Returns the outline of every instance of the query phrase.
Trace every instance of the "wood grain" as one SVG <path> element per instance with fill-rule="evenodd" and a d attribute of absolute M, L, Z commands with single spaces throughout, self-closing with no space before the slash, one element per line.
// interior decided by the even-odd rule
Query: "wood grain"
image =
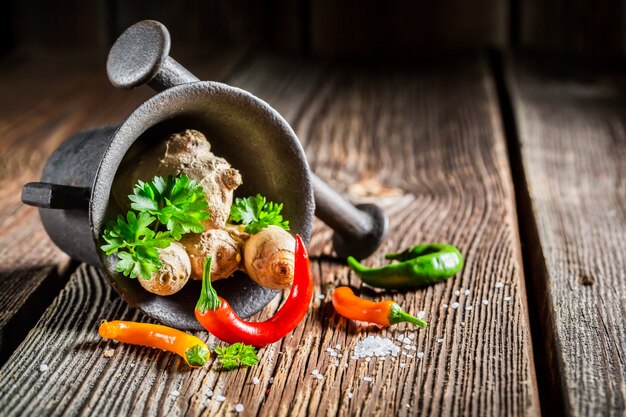
<path fill-rule="evenodd" d="M 420 291 L 384 293 L 361 287 L 361 295 L 374 299 L 393 298 L 409 312 L 425 311 L 430 327 L 419 331 L 402 325 L 383 330 L 346 321 L 335 314 L 329 300 L 334 286 L 349 284 L 359 289 L 359 281 L 346 267 L 319 259 L 313 263 L 316 287 L 312 306 L 304 322 L 282 341 L 260 351 L 260 365 L 225 373 L 213 362 L 193 372 L 172 355 L 144 348 L 124 346 L 100 340 L 96 332 L 100 319 L 147 319 L 124 305 L 96 270 L 82 266 L 14 355 L 0 371 L 0 409 L 6 415 L 232 415 L 237 402 L 246 406 L 242 415 L 284 416 L 289 415 L 539 415 L 518 242 L 516 235 L 511 182 L 493 84 L 483 59 L 471 57 L 439 62 L 417 69 L 338 68 L 263 58 L 238 71 L 231 79 L 234 84 L 253 91 L 285 113 L 300 135 L 315 171 L 339 190 L 349 192 L 354 199 L 374 201 L 384 206 L 391 218 L 391 232 L 385 247 L 367 261 L 370 265 L 382 262 L 382 253 L 421 241 L 448 241 L 459 246 L 467 258 L 463 272 L 449 281 Z M 402 355 L 396 360 L 354 360 L 349 357 L 357 342 L 369 335 L 394 336 L 416 334 L 411 355 L 424 351 L 423 359 Z M 327 251 L 328 229 L 316 228 L 311 252 Z M 258 318 L 270 316 L 282 302 L 279 296 Z M 339 344 L 342 358 L 331 356 L 326 350 Z M 102 356 L 106 346 L 115 349 L 112 359 Z M 310 374 L 315 368 L 325 376 L 319 381 Z M 199 335 L 213 345 L 214 338 L 201 331 Z M 443 308 L 458 300 L 459 309 Z M 50 370 L 40 373 L 39 366 L 45 363 Z M 217 401 L 216 394 L 225 395 L 225 402 Z"/>
<path fill-rule="evenodd" d="M 531 220 L 524 226 L 529 258 L 532 268 L 529 272 L 535 295 L 548 357 L 557 394 L 563 396 L 565 414 L 575 416 L 585 415 L 623 416 L 626 410 L 626 189 L 624 181 L 626 170 L 626 81 L 623 65 L 598 67 L 595 63 L 549 62 L 518 56 L 510 61 L 509 84 L 511 88 L 521 150 L 521 161 L 525 174 L 525 187 L 522 198 L 526 207 L 523 220 Z"/>

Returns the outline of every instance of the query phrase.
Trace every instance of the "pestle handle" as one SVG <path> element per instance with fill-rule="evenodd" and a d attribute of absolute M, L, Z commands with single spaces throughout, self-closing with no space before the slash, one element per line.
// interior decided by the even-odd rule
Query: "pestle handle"
<path fill-rule="evenodd" d="M 177 85 L 201 81 L 169 55 L 171 43 L 169 33 L 166 27 L 159 22 L 152 20 L 144 20 L 130 27 L 120 35 L 111 48 L 108 56 L 106 65 L 108 78 L 116 88 L 131 89 L 146 84 L 158 92 Z"/>
<path fill-rule="evenodd" d="M 368 257 L 378 248 L 386 236 L 388 228 L 388 220 L 382 209 L 374 204 L 360 204 L 355 206 L 347 200 L 314 174 L 311 173 L 316 206 L 315 215 L 334 230 L 333 239 L 333 247 L 338 256 L 343 258 L 349 256 L 361 259 Z"/>
<path fill-rule="evenodd" d="M 107 61 L 107 73 L 110 81 L 116 88 L 131 89 L 146 83 L 158 92 L 174 86 L 199 81 L 199 79 L 168 55 L 171 44 L 168 29 L 158 21 L 145 20 L 135 24 L 122 33 L 111 48 Z M 316 208 L 316 214 L 320 219 L 334 230 L 333 247 L 339 257 L 353 256 L 358 259 L 366 258 L 375 251 L 385 238 L 388 227 L 388 219 L 380 207 L 373 204 L 362 204 L 355 206 L 312 173 L 312 179 Z"/>

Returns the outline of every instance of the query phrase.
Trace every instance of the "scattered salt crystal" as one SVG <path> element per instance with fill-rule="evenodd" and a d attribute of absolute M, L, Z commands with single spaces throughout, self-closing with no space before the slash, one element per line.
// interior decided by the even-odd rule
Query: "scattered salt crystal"
<path fill-rule="evenodd" d="M 132 367 L 136 366 L 135 365 L 135 363 L 131 362 L 129 366 Z"/>
<path fill-rule="evenodd" d="M 209 389 L 207 392 L 206 396 L 208 397 L 206 398 L 210 398 L 212 397 L 214 393 L 213 394 L 213 390 Z"/>
<path fill-rule="evenodd" d="M 364 376 L 363 379 L 364 381 L 368 382 L 372 382 L 373 380 L 373 378 L 368 376 Z"/>
<path fill-rule="evenodd" d="M 400 368 L 403 368 L 407 365 L 405 363 L 400 363 Z"/>
<path fill-rule="evenodd" d="M 114 349 L 113 349 L 108 348 L 103 351 L 103 356 L 107 358 L 109 358 L 113 356 L 114 354 Z"/>
<path fill-rule="evenodd" d="M 179 396 L 180 394 L 181 393 L 177 390 L 173 390 L 171 393 L 172 396 Z"/>
<path fill-rule="evenodd" d="M 339 358 L 342 358 L 343 356 L 344 355 L 340 353 L 336 356 Z"/>
<path fill-rule="evenodd" d="M 420 359 L 424 357 L 424 352 L 419 352 L 416 354 L 417 358 L 421 358 Z"/>
<path fill-rule="evenodd" d="M 341 345 L 340 344 L 336 344 L 335 348 L 339 350 L 340 348 L 341 350 Z"/>
<path fill-rule="evenodd" d="M 407 408 L 411 408 L 411 404 L 407 404 L 409 403 L 405 404 L 406 409 Z"/>
<path fill-rule="evenodd" d="M 443 344 L 444 339 L 442 338 L 440 338 L 436 341 L 441 344 L 442 342 Z"/>
<path fill-rule="evenodd" d="M 322 300 L 325 299 L 325 295 L 323 294 L 319 294 L 318 297 L 318 299 Z"/>
<path fill-rule="evenodd" d="M 335 351 L 330 351 L 329 354 L 332 358 L 333 357 L 337 356 L 337 352 Z"/>
<path fill-rule="evenodd" d="M 407 352 L 406 351 L 402 351 L 401 354 L 403 355 L 407 355 Z"/>
<path fill-rule="evenodd" d="M 466 312 L 467 311 L 470 311 L 474 308 L 470 305 L 469 305 L 465 307 Z"/>
<path fill-rule="evenodd" d="M 226 400 L 226 399 L 227 398 L 222 395 L 216 395 L 214 398 L 214 400 L 218 402 L 222 402 Z"/>
<path fill-rule="evenodd" d="M 414 356 L 410 354 L 409 355 L 408 353 L 407 358 L 411 359 L 415 357 Z"/>
<path fill-rule="evenodd" d="M 366 357 L 366 361 L 369 362 L 371 361 L 371 357 Z"/>
<path fill-rule="evenodd" d="M 507 302 L 511 300 L 512 298 L 509 296 L 505 296 L 504 299 L 504 301 L 508 301 Z"/>
<path fill-rule="evenodd" d="M 455 303 L 452 303 L 450 307 L 453 309 L 457 309 L 458 308 L 460 304 L 457 302 L 453 302 Z"/>
<path fill-rule="evenodd" d="M 333 353 L 334 351 L 331 347 L 327 347 L 326 350 L 327 353 Z"/>
<path fill-rule="evenodd" d="M 411 350 L 416 351 L 416 346 L 411 346 Z"/>
<path fill-rule="evenodd" d="M 319 374 L 319 371 L 316 369 L 315 369 L 311 372 L 312 376 L 313 374 L 314 376 Z"/>
<path fill-rule="evenodd" d="M 339 365 L 339 362 L 337 361 L 332 364 L 336 367 L 340 366 Z"/>
<path fill-rule="evenodd" d="M 460 290 L 456 290 L 455 292 L 454 290 L 454 295 L 458 297 L 459 295 L 460 297 Z"/>
<path fill-rule="evenodd" d="M 270 383 L 268 384 L 273 384 L 274 380 L 274 377 L 270 377 L 268 382 Z"/>
<path fill-rule="evenodd" d="M 482 302 L 483 305 L 488 305 L 488 301 L 487 299 L 483 299 Z"/>
<path fill-rule="evenodd" d="M 419 311 L 416 316 L 420 319 L 423 319 L 425 317 L 426 313 L 425 311 Z"/>
<path fill-rule="evenodd" d="M 315 377 L 316 379 L 321 380 L 325 377 L 324 376 L 320 374 L 316 374 Z"/>
<path fill-rule="evenodd" d="M 347 392 L 347 395 L 348 399 L 352 399 L 353 395 L 353 393 L 351 392 Z"/>
<path fill-rule="evenodd" d="M 465 296 L 468 296 L 470 294 L 470 290 L 468 289 L 467 288 L 464 292 Z"/>
<path fill-rule="evenodd" d="M 344 365 L 345 368 L 348 368 L 349 364 L 346 362 Z"/>
<path fill-rule="evenodd" d="M 363 357 L 384 357 L 395 352 L 396 354 L 400 352 L 400 347 L 394 344 L 393 340 L 377 336 L 369 336 L 358 342 L 355 347 L 352 357 L 356 359 Z"/>
<path fill-rule="evenodd" d="M 497 282 L 495 285 L 495 288 L 498 289 L 505 287 L 503 286 L 505 285 L 501 282 Z"/>
<path fill-rule="evenodd" d="M 254 377 L 252 381 L 252 382 L 254 385 L 258 385 L 260 382 L 260 380 L 256 377 Z"/>
<path fill-rule="evenodd" d="M 47 364 L 41 364 L 39 368 L 39 371 L 42 372 L 46 372 L 50 369 L 49 368 Z"/>
<path fill-rule="evenodd" d="M 448 306 L 447 304 L 442 304 L 442 308 L 446 309 Z"/>
<path fill-rule="evenodd" d="M 397 341 L 402 342 L 404 340 L 404 336 L 402 334 L 398 334 L 400 335 L 396 336 L 396 340 L 399 340 Z"/>
<path fill-rule="evenodd" d="M 414 340 L 416 337 L 414 333 L 412 333 L 408 335 L 408 337 L 410 340 Z"/>
<path fill-rule="evenodd" d="M 235 411 L 238 413 L 240 413 L 244 411 L 244 405 L 240 403 L 238 403 L 235 407 Z"/>

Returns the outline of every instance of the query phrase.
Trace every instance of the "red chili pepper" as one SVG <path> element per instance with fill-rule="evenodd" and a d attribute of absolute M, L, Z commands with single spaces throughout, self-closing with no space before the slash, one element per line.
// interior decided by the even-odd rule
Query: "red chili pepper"
<path fill-rule="evenodd" d="M 201 294 L 195 310 L 196 317 L 205 329 L 224 342 L 231 343 L 240 342 L 258 347 L 262 347 L 280 340 L 295 328 L 303 319 L 308 309 L 313 293 L 313 282 L 308 255 L 302 239 L 297 234 L 295 250 L 294 279 L 289 296 L 283 305 L 275 315 L 263 322 L 249 322 L 240 318 L 223 298 L 219 297 L 211 285 L 210 275 L 211 265 L 211 258 L 209 257 L 205 260 Z"/>

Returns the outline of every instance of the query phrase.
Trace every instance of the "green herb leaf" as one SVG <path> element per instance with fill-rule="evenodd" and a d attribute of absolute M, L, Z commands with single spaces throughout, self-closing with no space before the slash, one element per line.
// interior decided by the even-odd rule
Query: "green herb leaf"
<path fill-rule="evenodd" d="M 216 346 L 214 349 L 217 354 L 223 368 L 227 370 L 231 370 L 241 365 L 252 366 L 258 363 L 259 359 L 258 360 L 256 349 L 252 346 L 241 343 L 236 343 L 229 346 L 223 347 Z"/>
<path fill-rule="evenodd" d="M 120 214 L 115 221 L 108 222 L 103 235 L 103 239 L 107 243 L 100 246 L 107 256 L 117 252 L 118 259 L 116 270 L 132 278 L 141 277 L 145 279 L 150 279 L 151 275 L 162 266 L 157 248 L 166 248 L 173 240 L 169 232 L 155 232 L 148 227 L 157 219 L 146 212 L 141 212 L 138 216 L 130 210 L 124 219 Z"/>
<path fill-rule="evenodd" d="M 289 222 L 283 219 L 281 212 L 283 205 L 267 201 L 265 197 L 258 194 L 256 196 L 244 198 L 236 198 L 231 208 L 229 220 L 234 223 L 240 223 L 247 226 L 245 230 L 247 233 L 256 234 L 269 225 L 276 225 L 286 230 L 289 230 Z"/>
<path fill-rule="evenodd" d="M 202 221 L 209 219 L 209 214 L 206 210 L 208 204 L 202 187 L 198 185 L 196 180 L 191 180 L 187 175 L 180 175 L 176 177 L 168 176 L 166 180 L 162 177 L 156 176 L 148 183 L 140 181 L 134 186 L 133 194 L 128 196 L 132 203 L 131 207 L 135 210 L 152 214 L 158 218 L 159 222 L 165 226 L 175 240 L 179 240 L 183 234 L 192 232 L 199 233 L 205 230 Z"/>

